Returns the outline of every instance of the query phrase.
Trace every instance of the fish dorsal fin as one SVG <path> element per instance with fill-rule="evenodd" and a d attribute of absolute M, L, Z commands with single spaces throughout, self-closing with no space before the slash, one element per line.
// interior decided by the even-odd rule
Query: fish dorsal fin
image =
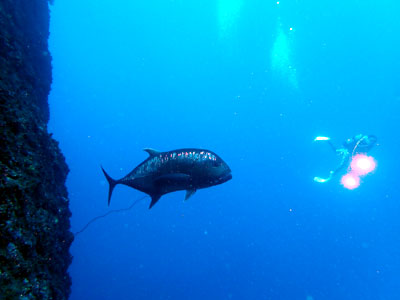
<path fill-rule="evenodd" d="M 150 209 L 157 203 L 161 196 L 162 195 L 157 194 L 155 195 L 151 195 L 151 202 L 149 208 Z"/>
<path fill-rule="evenodd" d="M 188 189 L 187 191 L 186 189 L 185 201 L 189 199 L 196 191 L 196 189 Z"/>
<path fill-rule="evenodd" d="M 157 150 L 150 148 L 144 148 L 143 150 L 147 152 L 150 156 L 151 157 L 159 155 L 161 152 Z"/>

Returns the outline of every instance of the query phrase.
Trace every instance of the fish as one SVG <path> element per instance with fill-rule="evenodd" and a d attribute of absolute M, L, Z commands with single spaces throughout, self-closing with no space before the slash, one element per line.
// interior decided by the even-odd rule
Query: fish
<path fill-rule="evenodd" d="M 218 155 L 211 151 L 206 149 L 186 148 L 163 152 L 149 148 L 144 149 L 150 156 L 141 163 L 123 178 L 115 180 L 109 176 L 102 166 L 101 168 L 109 184 L 108 205 L 110 205 L 111 197 L 114 189 L 116 185 L 121 184 L 131 187 L 147 194 L 151 197 L 150 210 L 164 194 L 182 190 L 186 190 L 185 200 L 189 199 L 198 189 L 206 188 L 224 183 L 232 179 L 231 169 Z"/>

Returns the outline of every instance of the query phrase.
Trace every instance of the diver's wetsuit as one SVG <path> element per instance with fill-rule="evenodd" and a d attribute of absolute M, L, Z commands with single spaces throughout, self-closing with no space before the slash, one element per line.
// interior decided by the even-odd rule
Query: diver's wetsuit
<path fill-rule="evenodd" d="M 314 177 L 314 181 L 322 183 L 329 181 L 333 176 L 344 168 L 349 166 L 351 159 L 355 154 L 363 153 L 367 153 L 376 144 L 377 140 L 376 136 L 372 135 L 365 135 L 359 134 L 355 136 L 346 140 L 341 148 L 336 148 L 331 142 L 329 138 L 326 139 L 329 144 L 336 154 L 341 156 L 341 161 L 339 165 L 335 170 L 331 171 L 328 178 Z"/>

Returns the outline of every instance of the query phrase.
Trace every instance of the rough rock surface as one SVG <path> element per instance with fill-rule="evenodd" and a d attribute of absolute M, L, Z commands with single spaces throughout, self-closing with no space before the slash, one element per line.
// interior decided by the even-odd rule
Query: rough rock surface
<path fill-rule="evenodd" d="M 69 222 L 70 214 L 68 197 L 65 185 L 68 168 L 56 142 L 47 131 L 49 112 L 47 99 L 51 83 L 51 57 L 48 51 L 49 19 L 48 0 L 0 0 L 0 193 L 0 299 L 67 299 L 70 293 L 71 281 L 67 271 L 72 259 L 69 250 L 73 239 Z"/>

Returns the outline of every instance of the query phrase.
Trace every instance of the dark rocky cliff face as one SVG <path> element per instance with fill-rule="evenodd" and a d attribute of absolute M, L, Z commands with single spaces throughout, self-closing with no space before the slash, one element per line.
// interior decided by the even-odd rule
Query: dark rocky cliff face
<path fill-rule="evenodd" d="M 68 168 L 56 142 L 47 131 L 49 112 L 47 99 L 51 83 L 51 57 L 48 51 L 49 17 L 48 0 L 0 0 L 0 185 L 0 299 L 67 299 L 70 293 L 71 280 L 66 270 L 72 261 L 69 249 L 73 239 L 69 221 L 70 216 L 68 196 L 65 184 Z"/>

